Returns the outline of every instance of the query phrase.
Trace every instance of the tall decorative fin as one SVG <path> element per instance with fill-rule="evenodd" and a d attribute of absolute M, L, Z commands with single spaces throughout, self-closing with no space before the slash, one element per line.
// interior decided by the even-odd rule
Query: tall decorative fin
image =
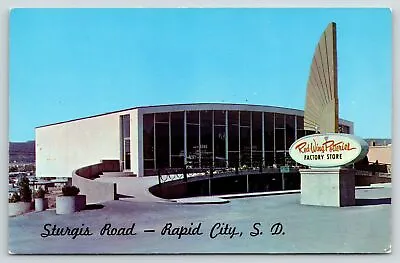
<path fill-rule="evenodd" d="M 307 88 L 304 116 L 304 129 L 307 130 L 317 131 L 321 133 L 334 132 L 338 132 L 338 99 L 337 76 L 337 56 L 336 33 L 336 23 L 332 22 L 327 27 L 321 36 L 321 37 L 315 50 L 311 65 Z"/>

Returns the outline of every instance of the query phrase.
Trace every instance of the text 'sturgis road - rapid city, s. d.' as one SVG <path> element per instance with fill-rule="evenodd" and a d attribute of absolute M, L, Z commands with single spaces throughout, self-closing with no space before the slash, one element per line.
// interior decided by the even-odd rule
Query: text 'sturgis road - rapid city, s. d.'
<path fill-rule="evenodd" d="M 43 225 L 43 231 L 39 234 L 43 238 L 63 238 L 67 237 L 72 239 L 81 238 L 88 236 L 97 235 L 106 237 L 109 236 L 134 236 L 139 235 L 157 234 L 161 236 L 168 236 L 180 239 L 184 237 L 207 237 L 211 239 L 226 238 L 230 239 L 234 238 L 238 238 L 246 236 L 255 237 L 260 236 L 266 233 L 273 236 L 281 235 L 285 235 L 283 224 L 278 222 L 267 224 L 256 222 L 252 223 L 245 229 L 240 229 L 233 224 L 225 222 L 217 222 L 206 227 L 202 222 L 195 223 L 191 222 L 185 225 L 177 225 L 168 221 L 161 229 L 138 229 L 135 222 L 125 226 L 114 226 L 110 223 L 105 223 L 101 229 L 92 229 L 88 226 L 84 224 L 80 226 L 61 226 L 48 223 Z"/>

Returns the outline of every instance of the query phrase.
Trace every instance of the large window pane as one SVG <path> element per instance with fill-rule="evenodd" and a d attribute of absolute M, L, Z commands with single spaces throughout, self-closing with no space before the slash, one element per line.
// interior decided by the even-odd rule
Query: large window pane
<path fill-rule="evenodd" d="M 283 114 L 275 113 L 275 128 L 285 128 L 284 123 L 284 116 Z"/>
<path fill-rule="evenodd" d="M 285 153 L 283 152 L 276 152 L 276 163 L 278 166 L 282 166 L 285 165 Z"/>
<path fill-rule="evenodd" d="M 266 151 L 273 151 L 274 149 L 274 114 L 272 113 L 264 113 L 264 146 Z"/>
<path fill-rule="evenodd" d="M 201 111 L 201 123 L 200 125 L 201 139 L 200 143 L 202 152 L 212 152 L 212 111 Z"/>
<path fill-rule="evenodd" d="M 237 111 L 229 111 L 228 118 L 228 150 L 231 151 L 238 151 L 239 149 L 239 132 L 238 119 L 239 115 Z"/>
<path fill-rule="evenodd" d="M 214 162 L 216 167 L 225 167 L 225 156 L 225 138 L 226 140 L 225 127 L 223 126 L 215 126 L 214 129 L 214 154 L 215 158 Z"/>
<path fill-rule="evenodd" d="M 303 130 L 304 128 L 304 117 L 300 116 L 297 116 L 297 129 L 299 130 Z"/>
<path fill-rule="evenodd" d="M 144 169 L 147 170 L 153 170 L 154 168 L 154 160 L 144 160 Z"/>
<path fill-rule="evenodd" d="M 172 112 L 171 115 L 171 155 L 176 156 L 183 156 L 184 152 L 184 112 Z"/>
<path fill-rule="evenodd" d="M 202 152 L 201 155 L 201 167 L 206 168 L 212 167 L 213 165 L 212 152 Z"/>
<path fill-rule="evenodd" d="M 143 117 L 143 143 L 144 155 L 144 159 L 154 159 L 154 115 L 152 114 L 144 114 Z"/>
<path fill-rule="evenodd" d="M 250 128 L 248 127 L 241 127 L 240 130 L 240 150 L 241 164 L 244 165 L 250 166 L 251 164 L 251 157 L 250 132 Z"/>
<path fill-rule="evenodd" d="M 234 167 L 239 166 L 239 153 L 237 152 L 228 152 L 228 157 L 229 167 Z"/>
<path fill-rule="evenodd" d="M 172 156 L 171 159 L 171 167 L 174 168 L 183 168 L 184 164 L 184 157 L 182 156 Z"/>
<path fill-rule="evenodd" d="M 253 151 L 252 154 L 252 166 L 255 167 L 260 167 L 258 166 L 262 165 L 262 151 Z"/>
<path fill-rule="evenodd" d="M 285 130 L 283 129 L 276 129 L 275 132 L 275 138 L 276 150 L 284 150 L 285 148 L 284 142 L 285 138 L 284 134 Z"/>
<path fill-rule="evenodd" d="M 250 120 L 251 112 L 249 111 L 240 111 L 240 125 L 243 126 L 250 126 Z"/>
<path fill-rule="evenodd" d="M 253 112 L 252 115 L 252 150 L 255 151 L 261 151 L 262 149 L 262 113 L 260 112 Z"/>
<path fill-rule="evenodd" d="M 286 149 L 287 151 L 295 140 L 295 116 L 293 115 L 286 115 Z"/>
<path fill-rule="evenodd" d="M 199 127 L 198 125 L 194 125 L 188 124 L 187 127 L 187 164 L 192 167 L 198 167 L 199 165 Z"/>
<path fill-rule="evenodd" d="M 244 165 L 248 167 L 251 167 L 251 156 L 249 152 L 240 152 L 240 158 L 242 167 Z"/>
<path fill-rule="evenodd" d="M 298 139 L 305 136 L 305 131 L 303 130 L 297 130 L 297 139 Z"/>
<path fill-rule="evenodd" d="M 201 134 L 200 138 L 201 156 L 201 163 L 202 167 L 209 167 L 213 165 L 212 154 L 213 149 L 212 148 L 212 111 L 201 111 L 200 114 L 200 130 Z"/>
<path fill-rule="evenodd" d="M 187 123 L 192 124 L 199 124 L 199 112 L 197 111 L 187 111 L 186 114 L 187 119 Z"/>
<path fill-rule="evenodd" d="M 239 120 L 239 112 L 237 111 L 229 111 L 228 114 L 228 121 L 230 125 L 234 124 L 238 124 Z"/>
<path fill-rule="evenodd" d="M 226 111 L 214 111 L 214 124 L 217 125 L 225 125 L 226 117 Z"/>
<path fill-rule="evenodd" d="M 271 166 L 275 163 L 274 160 L 274 153 L 272 152 L 265 152 L 265 165 L 267 166 Z"/>
<path fill-rule="evenodd" d="M 157 119 L 154 121 L 159 122 L 169 122 L 169 114 L 168 112 L 166 113 L 156 113 L 155 118 Z"/>
<path fill-rule="evenodd" d="M 156 136 L 156 168 L 164 168 L 169 167 L 169 127 L 168 123 L 157 123 L 155 124 Z"/>

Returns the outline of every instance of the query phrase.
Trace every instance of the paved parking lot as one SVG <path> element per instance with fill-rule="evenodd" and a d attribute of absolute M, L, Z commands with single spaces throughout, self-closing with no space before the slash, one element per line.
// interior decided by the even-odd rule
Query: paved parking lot
<path fill-rule="evenodd" d="M 388 251 L 391 241 L 391 188 L 377 188 L 375 189 L 357 189 L 356 194 L 358 205 L 353 207 L 339 208 L 307 206 L 299 204 L 300 194 L 292 194 L 231 199 L 229 203 L 217 204 L 187 204 L 160 202 L 111 201 L 96 207 L 70 215 L 56 215 L 54 210 L 13 217 L 9 219 L 9 249 L 10 253 L 42 254 L 135 253 L 295 253 L 382 253 Z M 64 234 L 69 226 L 69 235 L 51 236 L 62 228 Z"/>

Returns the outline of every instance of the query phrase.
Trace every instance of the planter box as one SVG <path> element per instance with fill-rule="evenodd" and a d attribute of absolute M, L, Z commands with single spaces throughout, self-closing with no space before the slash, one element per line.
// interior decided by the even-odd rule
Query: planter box
<path fill-rule="evenodd" d="M 30 202 L 19 202 L 15 203 L 9 203 L 8 207 L 9 209 L 9 216 L 11 216 L 20 215 L 28 212 L 31 211 L 32 205 L 32 203 Z"/>
<path fill-rule="evenodd" d="M 47 209 L 48 207 L 48 198 L 35 198 L 35 211 L 43 211 Z"/>
<path fill-rule="evenodd" d="M 56 198 L 56 214 L 71 214 L 75 212 L 76 210 L 76 196 L 59 196 L 57 197 Z"/>
<path fill-rule="evenodd" d="M 76 211 L 80 211 L 85 209 L 86 205 L 86 195 L 77 195 L 75 198 L 75 205 Z"/>

